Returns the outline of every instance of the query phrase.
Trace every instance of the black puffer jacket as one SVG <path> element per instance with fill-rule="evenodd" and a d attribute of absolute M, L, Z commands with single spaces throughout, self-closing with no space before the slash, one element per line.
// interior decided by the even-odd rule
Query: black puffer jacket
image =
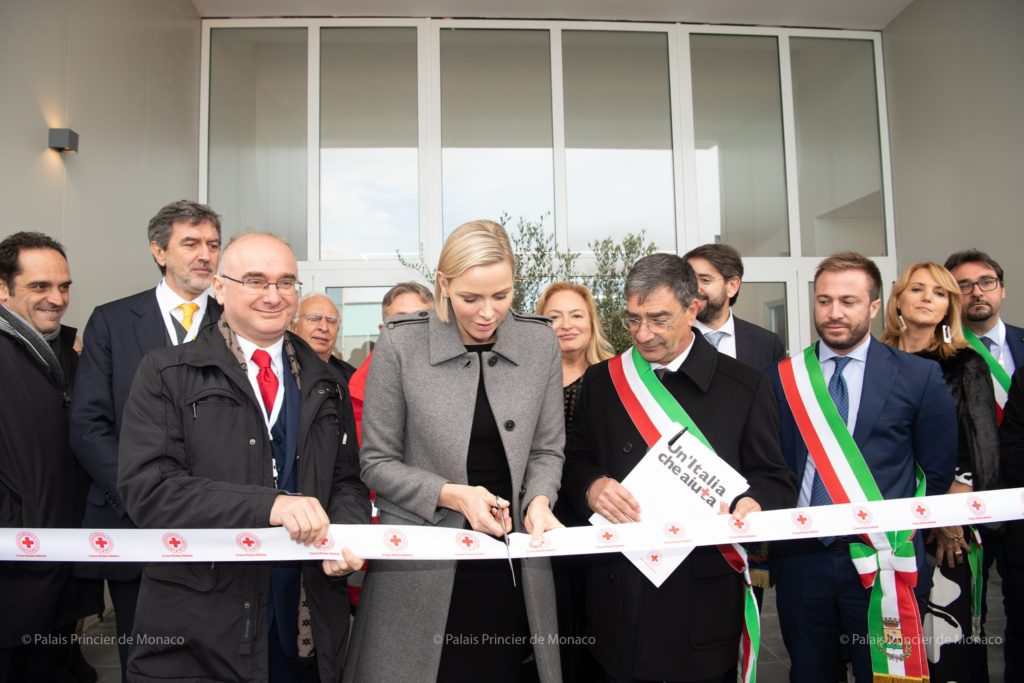
<path fill-rule="evenodd" d="M 194 343 L 155 351 L 142 361 L 125 408 L 119 451 L 119 490 L 130 516 L 142 528 L 260 528 L 268 526 L 270 511 L 276 496 L 271 465 L 273 452 L 262 411 L 239 359 L 228 345 L 235 340 L 223 322 L 204 328 Z M 269 565 L 252 563 L 152 563 L 144 569 L 134 629 L 144 642 L 133 644 L 128 667 L 129 681 L 267 681 Z M 301 398 L 297 459 L 299 492 L 317 497 L 334 523 L 369 523 L 368 492 L 359 479 L 359 464 L 351 406 L 345 387 L 303 341 L 287 332 L 285 349 L 294 348 Z M 346 582 L 325 577 L 318 561 L 304 566 L 302 577 L 310 607 L 321 681 L 340 680 L 349 620 Z"/>

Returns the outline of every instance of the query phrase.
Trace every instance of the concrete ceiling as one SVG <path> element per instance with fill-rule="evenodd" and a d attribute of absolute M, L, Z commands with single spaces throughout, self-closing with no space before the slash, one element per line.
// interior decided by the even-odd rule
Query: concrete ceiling
<path fill-rule="evenodd" d="M 364 0 L 192 0 L 202 18 L 313 17 L 397 17 L 606 20 L 804 27 L 882 30 L 914 0 L 559 0 Z"/>

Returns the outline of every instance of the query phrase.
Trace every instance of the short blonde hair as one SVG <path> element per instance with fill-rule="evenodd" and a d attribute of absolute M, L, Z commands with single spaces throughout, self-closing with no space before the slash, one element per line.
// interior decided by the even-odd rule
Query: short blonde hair
<path fill-rule="evenodd" d="M 925 350 L 938 353 L 941 358 L 953 357 L 959 350 L 968 346 L 962 330 L 961 314 L 962 294 L 953 276 L 946 268 L 933 262 L 916 262 L 907 267 L 895 281 L 888 299 L 885 316 L 885 328 L 882 341 L 888 345 L 898 348 L 901 331 L 899 319 L 900 313 L 897 302 L 902 294 L 908 287 L 915 272 L 922 269 L 927 270 L 943 290 L 947 293 L 948 307 L 945 317 L 935 328 L 932 340 Z M 951 343 L 945 342 L 941 329 L 942 325 L 949 325 L 951 334 Z"/>
<path fill-rule="evenodd" d="M 488 220 L 475 220 L 460 225 L 449 235 L 442 248 L 435 278 L 435 289 L 434 306 L 438 318 L 447 324 L 450 320 L 450 303 L 443 294 L 441 284 L 442 279 L 449 280 L 460 276 L 473 267 L 490 265 L 502 262 L 508 262 L 515 269 L 514 253 L 508 236 L 504 228 L 498 223 Z"/>
<path fill-rule="evenodd" d="M 544 315 L 544 311 L 551 296 L 561 291 L 570 291 L 579 295 L 584 301 L 590 320 L 591 339 L 588 344 L 585 355 L 588 366 L 596 364 L 615 355 L 613 347 L 605 336 L 602 323 L 597 313 L 595 301 L 589 289 L 584 285 L 562 281 L 552 283 L 545 288 L 538 298 L 535 310 L 537 314 Z"/>

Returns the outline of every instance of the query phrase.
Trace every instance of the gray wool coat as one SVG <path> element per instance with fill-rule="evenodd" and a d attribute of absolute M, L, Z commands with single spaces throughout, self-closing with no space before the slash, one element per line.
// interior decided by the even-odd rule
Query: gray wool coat
<path fill-rule="evenodd" d="M 466 351 L 454 321 L 445 325 L 430 311 L 399 318 L 386 324 L 374 352 L 366 386 L 360 471 L 365 484 L 376 491 L 382 525 L 425 525 L 462 528 L 466 519 L 460 514 L 436 505 L 444 483 L 467 483 L 466 462 L 480 369 L 478 354 Z M 513 487 L 512 518 L 516 531 L 524 532 L 523 515 L 532 498 L 545 494 L 554 505 L 563 463 L 564 430 L 561 360 L 557 340 L 546 319 L 510 313 L 498 328 L 493 350 L 482 354 L 484 381 L 509 463 Z M 436 680 L 455 575 L 456 561 L 373 560 L 364 582 L 345 672 L 345 681 L 361 683 Z M 560 681 L 560 668 L 557 635 L 554 589 L 549 559 L 543 558 L 522 559 L 522 581 L 531 634 L 539 634 L 534 649 L 541 682 Z"/>

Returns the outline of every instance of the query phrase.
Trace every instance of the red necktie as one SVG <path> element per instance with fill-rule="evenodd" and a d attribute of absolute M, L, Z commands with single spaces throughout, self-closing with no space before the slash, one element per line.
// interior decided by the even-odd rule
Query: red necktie
<path fill-rule="evenodd" d="M 264 349 L 256 349 L 252 355 L 252 359 L 259 369 L 257 376 L 257 384 L 268 416 L 272 413 L 279 384 L 278 380 L 271 368 L 271 361 L 270 356 Z"/>

